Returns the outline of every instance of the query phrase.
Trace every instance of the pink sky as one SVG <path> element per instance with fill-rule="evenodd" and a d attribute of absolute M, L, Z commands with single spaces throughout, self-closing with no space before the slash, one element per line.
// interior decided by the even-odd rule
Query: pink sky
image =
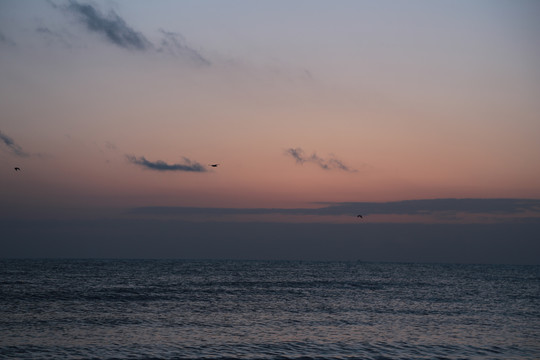
<path fill-rule="evenodd" d="M 382 202 L 413 199 L 461 198 L 540 198 L 540 105 L 538 98 L 540 87 L 537 4 L 533 2 L 480 1 L 476 2 L 342 2 L 316 1 L 306 8 L 281 2 L 238 2 L 235 12 L 222 3 L 172 2 L 145 3 L 121 1 L 92 3 L 94 15 L 105 25 L 133 36 L 117 42 L 102 29 L 91 29 L 81 7 L 87 3 L 3 1 L 0 7 L 0 106 L 2 113 L 0 131 L 26 154 L 21 157 L 7 141 L 0 142 L 2 216 L 50 217 L 54 214 L 99 214 L 141 206 L 174 206 L 270 208 L 312 207 L 315 202 Z M 169 164 L 184 164 L 184 157 L 202 165 L 207 172 L 157 171 L 129 161 L 129 156 Z M 301 148 L 306 161 L 299 163 L 286 150 Z M 145 48 L 138 48 L 133 39 L 142 39 Z M 206 166 L 218 162 L 218 169 Z"/>

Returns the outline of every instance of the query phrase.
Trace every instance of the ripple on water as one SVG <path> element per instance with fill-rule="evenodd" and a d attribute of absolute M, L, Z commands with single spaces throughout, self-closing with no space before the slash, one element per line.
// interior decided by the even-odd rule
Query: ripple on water
<path fill-rule="evenodd" d="M 3 261 L 0 270 L 0 357 L 10 359 L 286 359 L 501 359 L 540 359 L 540 296 L 539 267 L 472 266 L 356 263 L 165 261 L 87 261 Z"/>

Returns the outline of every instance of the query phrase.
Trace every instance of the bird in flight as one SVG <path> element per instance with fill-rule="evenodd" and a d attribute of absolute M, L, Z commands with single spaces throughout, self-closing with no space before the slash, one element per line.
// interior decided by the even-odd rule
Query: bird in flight
<path fill-rule="evenodd" d="M 358 216 L 357 214 L 357 218 L 363 218 L 363 216 L 359 214 Z"/>
<path fill-rule="evenodd" d="M 14 169 L 15 171 L 19 171 L 22 170 L 18 167 L 15 167 Z"/>
<path fill-rule="evenodd" d="M 208 166 L 214 167 L 214 168 L 219 166 L 219 164 L 211 164 Z"/>

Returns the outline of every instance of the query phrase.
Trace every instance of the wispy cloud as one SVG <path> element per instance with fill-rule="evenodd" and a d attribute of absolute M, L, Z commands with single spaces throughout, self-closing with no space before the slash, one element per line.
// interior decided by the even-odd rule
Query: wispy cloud
<path fill-rule="evenodd" d="M 211 65 L 210 61 L 201 55 L 198 51 L 191 47 L 187 45 L 185 39 L 181 34 L 173 32 L 169 32 L 162 29 L 159 30 L 163 36 L 160 45 L 157 49 L 158 52 L 164 52 L 170 54 L 170 55 L 184 58 L 198 65 L 202 65 L 207 66 Z"/>
<path fill-rule="evenodd" d="M 302 164 L 308 162 L 313 163 L 325 170 L 339 169 L 348 172 L 356 172 L 357 170 L 350 167 L 346 165 L 340 160 L 336 158 L 332 155 L 329 159 L 325 159 L 318 156 L 315 152 L 309 156 L 304 155 L 303 149 L 299 148 L 290 148 L 285 151 L 286 155 L 293 157 L 297 163 Z"/>
<path fill-rule="evenodd" d="M 193 64 L 207 66 L 211 65 L 210 61 L 200 54 L 200 52 L 188 45 L 181 34 L 160 29 L 161 36 L 161 40 L 157 46 L 153 43 L 142 33 L 137 31 L 113 10 L 110 10 L 108 14 L 103 14 L 99 9 L 92 5 L 87 3 L 81 3 L 73 0 L 66 6 L 62 7 L 62 9 L 75 16 L 85 25 L 88 31 L 101 35 L 102 38 L 114 45 L 125 49 L 145 52 L 150 51 L 152 52 L 163 53 L 189 61 Z M 47 28 L 43 28 L 45 34 L 51 35 Z M 55 9 L 60 7 L 52 4 Z"/>
<path fill-rule="evenodd" d="M 133 214 L 162 216 L 173 215 L 202 215 L 215 216 L 238 215 L 261 215 L 310 216 L 347 216 L 356 217 L 357 213 L 363 214 L 365 219 L 369 215 L 430 216 L 441 221 L 448 220 L 460 221 L 459 214 L 490 216 L 502 221 L 540 221 L 540 200 L 534 199 L 428 199 L 426 200 L 413 200 L 390 202 L 366 202 L 326 203 L 323 207 L 313 208 L 209 208 L 187 207 L 140 207 L 129 210 Z"/>
<path fill-rule="evenodd" d="M 5 44 L 11 46 L 16 46 L 16 43 L 10 39 L 0 32 L 0 44 Z"/>
<path fill-rule="evenodd" d="M 54 31 L 46 27 L 42 26 L 41 26 L 37 28 L 36 29 L 37 34 L 38 33 L 49 41 L 52 42 L 57 42 L 61 44 L 65 47 L 68 48 L 72 48 L 72 46 L 71 42 L 66 39 L 66 35 L 62 32 Z"/>
<path fill-rule="evenodd" d="M 108 41 L 115 45 L 123 48 L 132 50 L 145 51 L 153 48 L 152 44 L 146 38 L 142 33 L 136 31 L 131 27 L 118 15 L 112 9 L 107 16 L 103 14 L 92 5 L 79 3 L 75 1 L 71 1 L 66 8 L 67 10 L 78 17 L 86 26 L 89 31 L 99 34 Z"/>
<path fill-rule="evenodd" d="M 206 168 L 198 162 L 191 161 L 189 158 L 183 157 L 183 164 L 169 164 L 163 161 L 159 160 L 153 162 L 148 160 L 143 156 L 138 157 L 131 155 L 126 155 L 127 160 L 132 163 L 151 170 L 160 171 L 176 171 L 199 172 L 207 172 Z"/>
<path fill-rule="evenodd" d="M 23 151 L 22 147 L 15 143 L 13 139 L 0 131 L 0 139 L 8 149 L 10 152 L 17 156 L 22 157 L 28 157 L 30 156 L 27 152 Z"/>
<path fill-rule="evenodd" d="M 448 213 L 488 214 L 499 215 L 516 214 L 529 212 L 540 213 L 540 200 L 534 199 L 499 199 L 495 198 L 489 199 L 460 199 L 450 198 L 448 199 L 427 199 L 411 200 L 388 202 L 353 202 L 331 203 L 324 207 L 317 209 L 322 213 L 329 215 L 338 215 L 352 213 L 356 211 L 362 212 L 366 214 L 387 214 L 410 215 L 424 215 L 440 213 Z"/>
<path fill-rule="evenodd" d="M 303 156 L 303 150 L 300 148 L 291 148 L 286 150 L 286 154 L 290 155 L 291 156 L 295 159 L 297 163 L 303 164 L 306 161 Z"/>
<path fill-rule="evenodd" d="M 105 144 L 106 149 L 114 151 L 117 151 L 118 149 L 118 147 L 113 143 L 109 141 L 106 141 Z"/>

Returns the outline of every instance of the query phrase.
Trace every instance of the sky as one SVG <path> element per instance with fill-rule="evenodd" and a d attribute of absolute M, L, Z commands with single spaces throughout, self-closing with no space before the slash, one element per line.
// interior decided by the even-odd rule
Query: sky
<path fill-rule="evenodd" d="M 0 222 L 4 235 L 0 241 L 0 257 L 136 257 L 400 261 L 540 264 L 540 253 L 540 3 L 536 1 L 424 1 L 300 1 L 120 1 L 22 1 L 0 0 Z"/>

